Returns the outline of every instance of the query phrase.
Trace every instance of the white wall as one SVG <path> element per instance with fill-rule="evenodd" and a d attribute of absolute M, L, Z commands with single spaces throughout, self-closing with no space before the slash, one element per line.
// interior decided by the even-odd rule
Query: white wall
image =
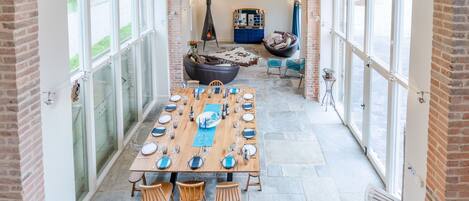
<path fill-rule="evenodd" d="M 50 90 L 56 92 L 57 101 L 51 106 L 42 105 L 41 109 L 42 121 L 43 149 L 44 154 L 43 158 L 45 183 L 45 192 L 46 200 L 52 201 L 61 200 L 75 200 L 74 177 L 73 145 L 72 130 L 70 90 L 68 81 L 69 73 L 68 63 L 67 8 L 67 2 L 58 0 L 38 0 L 39 18 L 39 41 L 41 92 Z M 42 99 L 46 98 L 43 94 Z"/>
<path fill-rule="evenodd" d="M 217 36 L 219 41 L 233 42 L 233 11 L 240 8 L 257 8 L 265 10 L 265 33 L 266 37 L 270 33 L 277 30 L 280 31 L 287 31 L 291 32 L 292 28 L 292 20 L 294 0 L 237 0 L 233 1 L 227 0 L 212 0 L 212 15 L 214 19 Z M 196 41 L 200 39 L 206 12 L 206 0 L 191 0 L 192 4 L 193 13 L 192 11 L 193 30 L 192 35 Z"/>
<path fill-rule="evenodd" d="M 410 65 L 409 84 L 410 88 L 408 97 L 406 147 L 405 159 L 404 182 L 403 200 L 408 201 L 421 201 L 425 200 L 425 195 L 426 189 L 425 187 L 428 138 L 429 102 L 429 94 L 425 95 L 426 103 L 418 103 L 417 91 L 430 91 L 430 77 L 431 65 L 432 43 L 432 27 L 433 5 L 432 1 L 424 0 L 413 0 L 412 35 Z M 412 166 L 415 171 L 415 176 L 411 171 L 407 170 L 407 166 Z"/>

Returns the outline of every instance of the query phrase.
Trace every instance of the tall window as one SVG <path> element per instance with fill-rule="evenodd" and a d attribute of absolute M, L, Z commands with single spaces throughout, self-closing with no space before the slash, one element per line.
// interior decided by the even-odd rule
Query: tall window
<path fill-rule="evenodd" d="M 332 62 L 336 71 L 337 82 L 336 89 L 336 94 L 340 94 L 350 88 L 349 92 L 344 94 L 343 103 L 338 101 L 338 113 L 342 116 L 376 169 L 386 186 L 386 190 L 400 197 L 403 183 L 404 159 L 404 139 L 406 116 L 410 49 L 412 5 L 412 0 L 334 0 L 334 13 L 332 41 L 333 47 Z"/>
<path fill-rule="evenodd" d="M 369 146 L 371 151 L 378 160 L 377 160 L 379 168 L 383 171 L 387 168 L 385 167 L 386 161 L 387 136 L 388 110 L 388 80 L 387 80 L 375 70 L 372 70 L 371 74 L 370 111 L 370 126 L 369 133 L 370 139 Z"/>
<path fill-rule="evenodd" d="M 73 72 L 79 70 L 81 64 L 80 59 L 81 45 L 81 32 L 80 21 L 79 8 L 79 4 L 78 0 L 68 0 L 67 2 L 68 18 L 68 25 L 69 33 L 68 31 L 69 47 L 69 67 L 71 72 Z"/>
<path fill-rule="evenodd" d="M 411 37 L 412 5 L 412 1 L 411 0 L 407 1 L 401 1 L 399 5 L 400 5 L 400 13 L 399 15 L 400 27 L 398 27 L 399 32 L 398 33 L 398 50 L 399 54 L 398 55 L 397 72 L 401 75 L 406 79 L 408 78 L 409 70 L 410 47 Z"/>
<path fill-rule="evenodd" d="M 371 10 L 372 14 L 371 45 L 371 55 L 375 56 L 378 59 L 383 62 L 383 66 L 387 68 L 389 67 L 390 59 L 391 28 L 392 26 L 391 19 L 392 21 L 392 0 L 376 0 L 372 1 L 373 6 Z"/>
<path fill-rule="evenodd" d="M 119 25 L 119 40 L 121 43 L 125 42 L 131 38 L 132 36 L 132 4 L 131 0 L 119 0 L 119 16 L 120 20 Z"/>
<path fill-rule="evenodd" d="M 99 174 L 113 155 L 117 150 L 116 114 L 115 91 L 113 71 L 112 65 L 107 65 L 103 67 L 93 75 L 94 105 L 95 133 L 96 168 L 98 173 Z"/>
<path fill-rule="evenodd" d="M 83 94 L 84 94 L 84 89 L 81 87 L 78 98 L 79 99 L 72 102 L 72 113 L 73 135 L 74 165 L 75 181 L 75 185 L 76 199 L 82 199 L 89 190 L 88 185 L 88 167 L 87 146 L 86 127 L 85 123 L 86 119 L 85 114 L 85 102 Z M 78 83 L 81 85 L 83 83 Z"/>
<path fill-rule="evenodd" d="M 351 14 L 352 18 L 350 21 L 351 21 L 351 41 L 355 43 L 356 43 L 358 48 L 363 50 L 364 49 L 365 33 L 365 0 L 351 0 L 352 4 Z"/>
<path fill-rule="evenodd" d="M 153 98 L 153 94 L 152 87 L 153 83 L 152 68 L 151 69 L 152 63 L 152 55 L 151 42 L 152 42 L 150 37 L 145 37 L 143 41 L 142 48 L 142 68 L 141 73 L 142 71 L 142 86 L 143 103 L 142 105 L 145 109 Z"/>
<path fill-rule="evenodd" d="M 95 59 L 101 56 L 110 51 L 111 45 L 111 36 L 112 26 L 111 11 L 112 13 L 111 6 L 111 0 L 90 0 L 91 8 L 91 48 L 92 58 Z"/>
<path fill-rule="evenodd" d="M 124 133 L 125 135 L 129 134 L 129 131 L 138 120 L 138 106 L 136 76 L 136 63 L 134 51 L 131 47 L 130 49 L 124 52 L 121 57 L 121 71 L 122 93 L 123 114 L 124 120 Z"/>
<path fill-rule="evenodd" d="M 364 95 L 363 91 L 364 87 L 364 72 L 365 64 L 363 60 L 354 53 L 352 57 L 351 70 L 351 77 L 353 78 L 351 82 L 351 105 L 350 103 L 351 111 L 351 121 L 352 125 L 358 129 L 356 133 L 360 139 L 362 138 L 363 126 L 363 119 L 364 99 Z"/>
<path fill-rule="evenodd" d="M 147 115 L 154 101 L 154 78 L 153 71 L 154 34 L 153 20 L 154 12 L 152 0 L 67 0 L 68 13 L 69 62 L 70 78 L 72 82 L 78 81 L 81 85 L 78 101 L 72 102 L 73 123 L 76 199 L 80 200 L 98 189 L 90 189 L 89 184 L 95 184 L 105 176 L 112 164 L 117 158 L 116 154 L 123 149 L 134 131 L 133 127 Z"/>

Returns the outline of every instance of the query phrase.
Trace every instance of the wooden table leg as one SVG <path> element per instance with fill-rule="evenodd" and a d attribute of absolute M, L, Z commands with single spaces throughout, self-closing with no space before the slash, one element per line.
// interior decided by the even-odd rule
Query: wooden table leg
<path fill-rule="evenodd" d="M 227 180 L 228 182 L 232 182 L 233 180 L 233 173 L 227 173 Z"/>
<path fill-rule="evenodd" d="M 178 173 L 176 172 L 172 172 L 171 174 L 170 181 L 173 185 L 173 193 L 176 188 L 176 184 Z"/>

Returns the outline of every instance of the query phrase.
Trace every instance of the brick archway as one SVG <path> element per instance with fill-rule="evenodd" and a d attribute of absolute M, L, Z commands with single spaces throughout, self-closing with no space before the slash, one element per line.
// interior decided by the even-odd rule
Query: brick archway
<path fill-rule="evenodd" d="M 302 0 L 302 10 L 303 16 L 302 31 L 302 56 L 306 58 L 306 69 L 304 95 L 307 100 L 317 100 L 319 93 L 319 75 L 320 53 L 320 0 Z M 186 52 L 186 45 L 187 41 L 183 41 L 181 34 L 183 30 L 181 15 L 183 8 L 185 0 L 178 1 L 168 0 L 168 31 L 169 63 L 169 70 L 170 88 L 176 87 L 183 79 L 184 70 L 183 69 L 182 57 Z"/>

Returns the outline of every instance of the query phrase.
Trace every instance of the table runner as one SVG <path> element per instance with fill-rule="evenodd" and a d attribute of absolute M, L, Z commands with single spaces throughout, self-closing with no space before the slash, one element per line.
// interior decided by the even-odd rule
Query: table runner
<path fill-rule="evenodd" d="M 212 127 L 214 128 L 198 128 L 197 133 L 194 139 L 193 147 L 211 147 L 213 144 L 214 138 L 216 131 L 216 127 Z M 210 112 L 220 113 L 221 111 L 221 104 L 206 104 L 203 112 L 207 112 L 212 111 Z"/>

